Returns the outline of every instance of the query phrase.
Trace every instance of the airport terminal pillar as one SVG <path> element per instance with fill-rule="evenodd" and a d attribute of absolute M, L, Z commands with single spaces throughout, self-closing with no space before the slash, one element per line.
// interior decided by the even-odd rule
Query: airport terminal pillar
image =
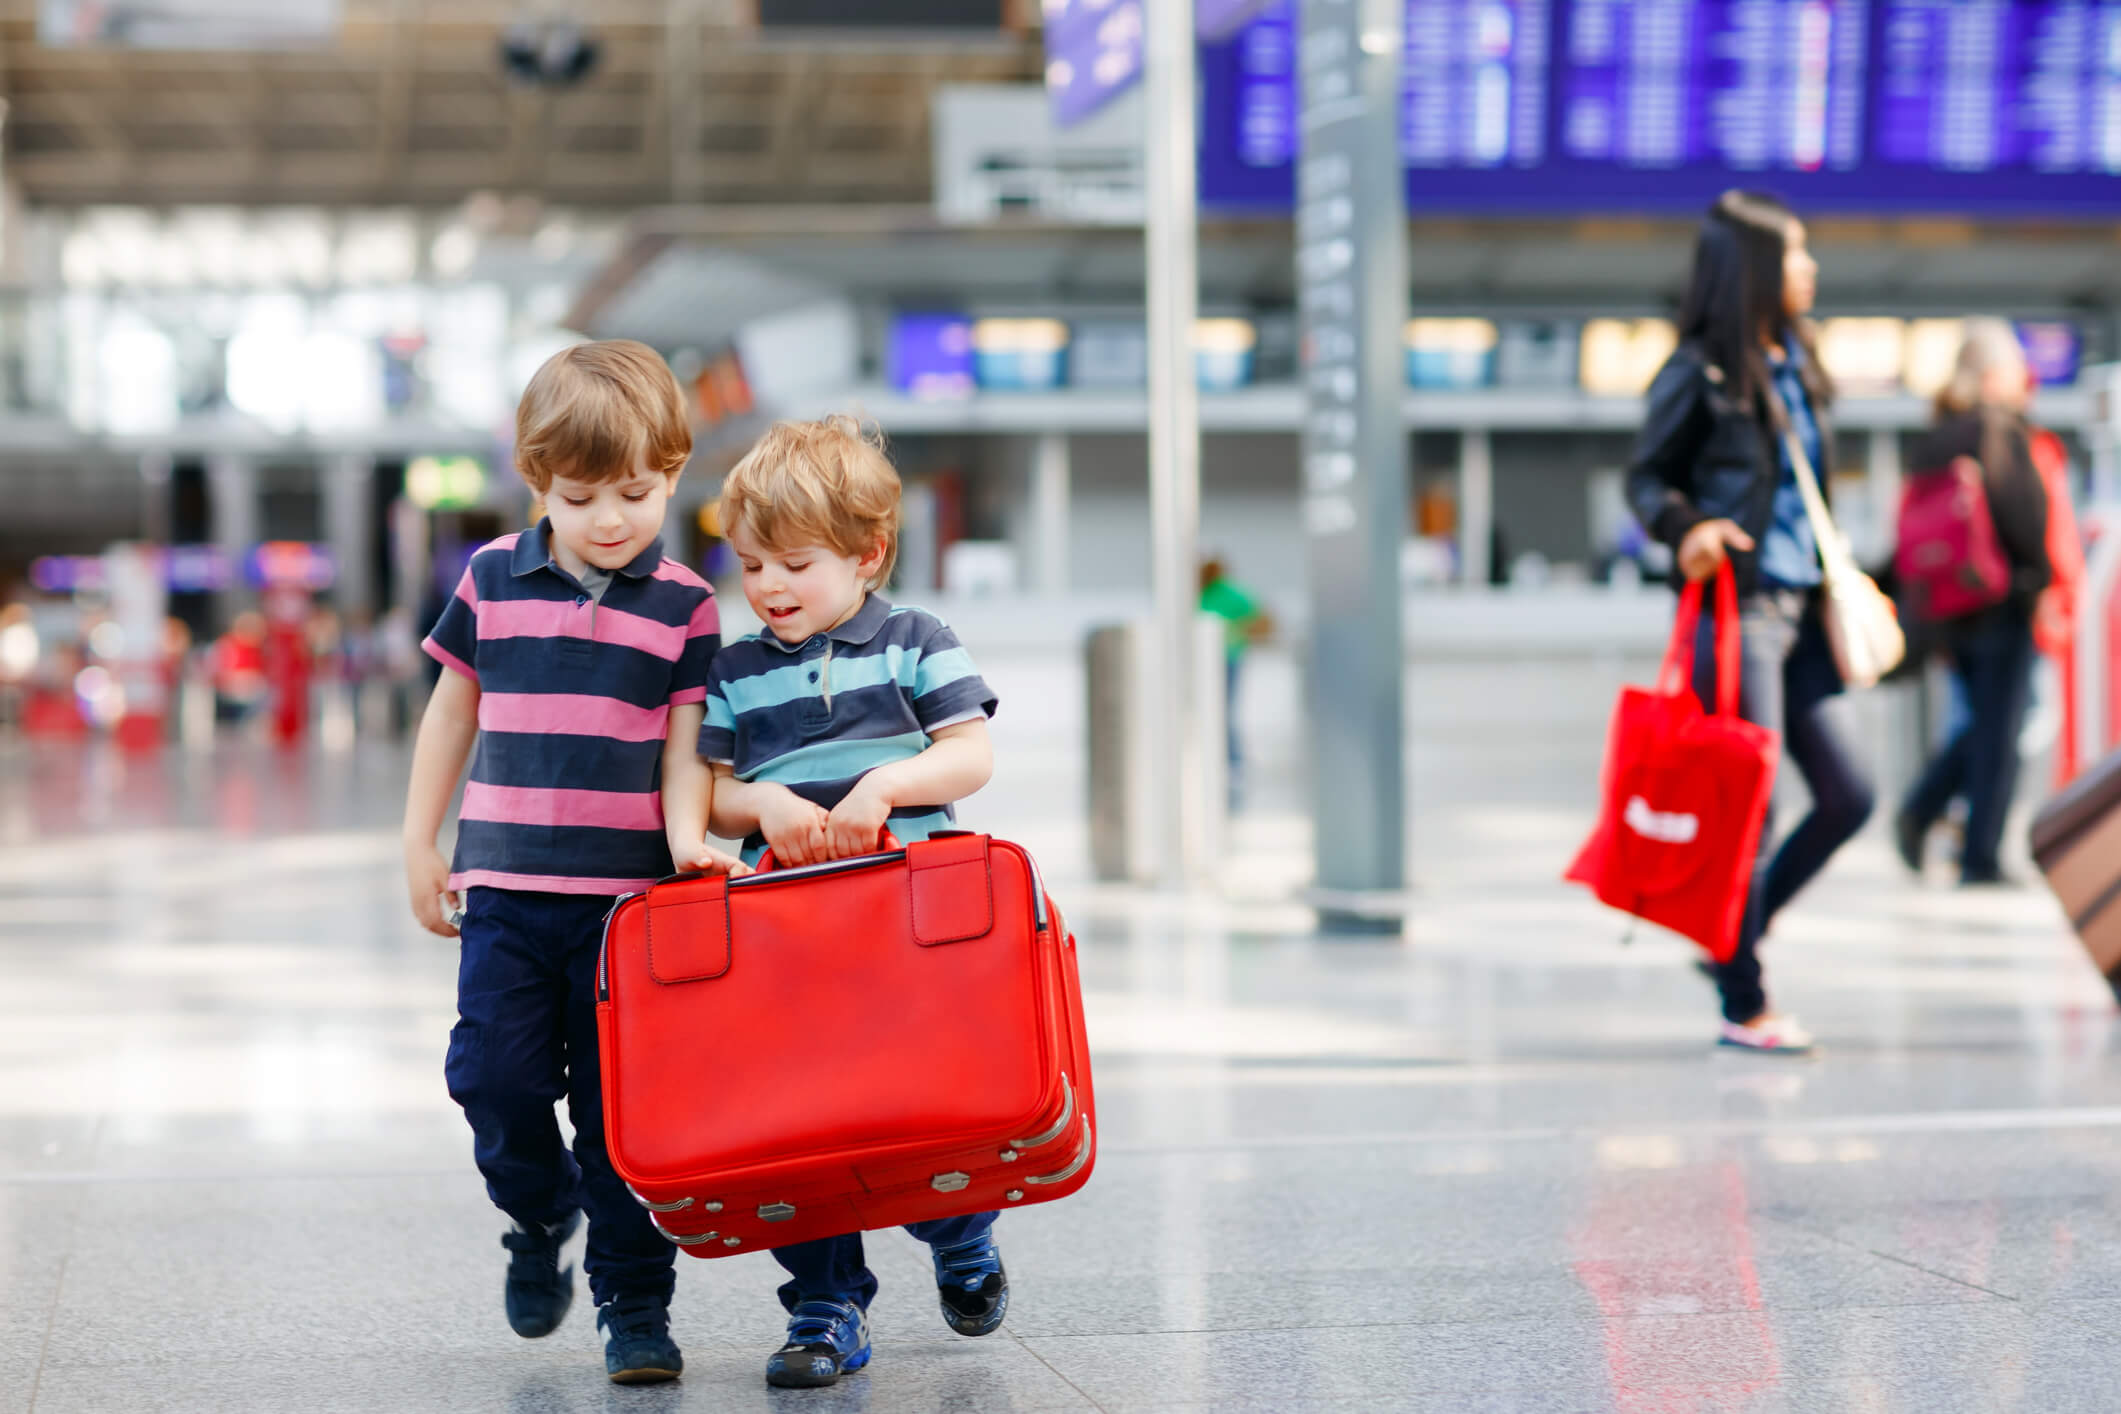
<path fill-rule="evenodd" d="M 1147 114 L 1145 173 L 1148 209 L 1145 227 L 1147 298 L 1151 552 L 1157 653 L 1165 690 L 1151 697 L 1155 748 L 1145 765 L 1154 775 L 1160 820 L 1145 842 L 1157 857 L 1156 878 L 1166 887 L 1181 887 L 1205 878 L 1212 865 L 1207 814 L 1205 743 L 1196 727 L 1199 697 L 1207 690 L 1193 666 L 1192 625 L 1198 602 L 1197 574 L 1200 450 L 1197 378 L 1192 343 L 1198 304 L 1197 274 L 1196 55 L 1193 0 L 1150 0 L 1144 11 L 1144 73 Z"/>
<path fill-rule="evenodd" d="M 1309 648 L 1315 880 L 1309 899 L 1328 932 L 1397 933 L 1403 916 L 1406 842 L 1400 549 L 1409 531 L 1408 438 L 1404 417 L 1403 326 L 1408 310 L 1405 201 L 1397 132 L 1404 0 L 1306 0 L 1299 8 L 1300 134 L 1296 255 L 1305 401 L 1302 474 L 1311 602 Z"/>
<path fill-rule="evenodd" d="M 141 538 L 148 543 L 167 547 L 175 541 L 173 498 L 174 459 L 167 451 L 158 449 L 142 452 L 139 464 L 142 498 Z"/>
<path fill-rule="evenodd" d="M 1878 542 L 1873 547 L 1858 547 L 1870 550 L 1870 558 L 1882 560 L 1890 555 L 1895 539 L 1904 474 L 1900 432 L 1893 428 L 1877 428 L 1870 433 L 1867 462 L 1867 487 L 1870 499 L 1871 522 Z"/>
<path fill-rule="evenodd" d="M 259 541 L 262 519 L 260 476 L 255 461 L 244 454 L 221 452 L 208 457 L 206 467 L 212 543 L 235 569 L 230 584 L 216 595 L 217 631 L 226 629 L 234 614 L 251 603 L 253 598 L 243 571 L 249 554 Z"/>
<path fill-rule="evenodd" d="M 1459 576 L 1462 587 L 1476 591 L 1487 588 L 1491 577 L 1494 518 L 1492 440 L 1489 430 L 1471 426 L 1462 432 L 1459 474 Z"/>
<path fill-rule="evenodd" d="M 371 614 L 376 606 L 373 548 L 376 536 L 374 492 L 375 459 L 366 453 L 347 453 L 330 458 L 324 469 L 323 500 L 326 535 L 336 569 L 334 601 L 342 614 Z"/>
<path fill-rule="evenodd" d="M 1036 587 L 1042 595 L 1064 596 L 1069 589 L 1072 452 L 1067 433 L 1047 432 L 1037 437 L 1033 451 L 1032 497 Z"/>

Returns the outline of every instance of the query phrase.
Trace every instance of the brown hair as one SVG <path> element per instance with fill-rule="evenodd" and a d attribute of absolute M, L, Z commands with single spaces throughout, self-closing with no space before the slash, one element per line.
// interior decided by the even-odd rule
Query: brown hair
<path fill-rule="evenodd" d="M 865 558 L 882 537 L 886 556 L 870 587 L 886 583 L 896 562 L 900 522 L 900 477 L 885 454 L 882 438 L 848 415 L 813 421 L 776 423 L 729 473 L 720 492 L 719 511 L 725 537 L 739 526 L 766 547 L 784 550 L 814 543 L 828 546 L 839 554 Z"/>
<path fill-rule="evenodd" d="M 519 475 L 542 496 L 556 475 L 591 483 L 621 480 L 646 467 L 669 477 L 680 473 L 689 458 L 693 442 L 682 393 L 667 364 L 652 348 L 630 339 L 577 344 L 552 356 L 536 372 L 522 396 L 517 410 L 515 459 Z"/>

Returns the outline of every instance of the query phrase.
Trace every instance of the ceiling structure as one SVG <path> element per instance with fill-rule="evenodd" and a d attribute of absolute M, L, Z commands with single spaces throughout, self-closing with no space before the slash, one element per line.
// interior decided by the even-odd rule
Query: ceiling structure
<path fill-rule="evenodd" d="M 760 31 L 753 0 L 341 0 L 337 40 L 316 50 L 253 53 L 50 47 L 37 42 L 37 0 L 0 0 L 0 72 L 6 172 L 34 207 L 222 205 L 453 210 L 474 194 L 528 214 L 514 235 L 531 236 L 541 211 L 572 210 L 631 220 L 629 239 L 577 302 L 579 326 L 646 334 L 659 322 L 701 328 L 709 298 L 720 310 L 822 290 L 902 299 L 1140 301 L 1142 258 L 1139 231 L 1004 222 L 985 228 L 948 228 L 933 217 L 930 109 L 942 82 L 1038 82 L 1042 61 L 1033 0 L 1012 0 L 1015 27 L 989 33 Z M 2121 302 L 2121 248 L 2112 225 L 1978 229 L 1959 222 L 1819 222 L 1828 297 L 1843 303 L 1993 300 L 2108 306 Z M 1685 221 L 1445 222 L 1415 221 L 1408 264 L 1422 304 L 1667 301 L 1683 275 L 1691 233 Z M 1208 222 L 1201 228 L 1204 301 L 1285 303 L 1293 296 L 1288 222 Z M 550 90 L 510 81 L 499 57 L 503 32 L 522 20 L 576 20 L 600 43 L 601 61 L 580 85 Z"/>
<path fill-rule="evenodd" d="M 930 189 L 929 97 L 939 82 L 1036 80 L 1042 64 L 1036 31 L 978 35 L 762 34 L 747 0 L 347 0 L 337 43 L 313 51 L 248 53 L 45 47 L 37 42 L 37 0 L 0 0 L 0 95 L 6 99 L 6 170 L 33 204 L 452 205 L 478 189 L 576 206 L 678 203 L 927 202 Z M 505 77 L 498 50 L 506 26 L 523 19 L 574 19 L 601 44 L 600 62 L 582 83 L 558 90 L 526 86 Z"/>

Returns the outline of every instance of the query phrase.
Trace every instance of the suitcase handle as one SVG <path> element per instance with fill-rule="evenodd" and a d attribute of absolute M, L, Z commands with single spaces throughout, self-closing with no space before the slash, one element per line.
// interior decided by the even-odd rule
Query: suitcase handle
<path fill-rule="evenodd" d="M 846 864 L 871 860 L 879 856 L 895 856 L 903 853 L 903 846 L 887 827 L 880 832 L 877 848 L 869 854 L 828 861 L 822 864 L 803 866 L 793 871 L 780 865 L 770 846 L 755 864 L 753 876 L 741 876 L 746 878 L 776 872 L 787 874 L 823 869 L 831 865 Z"/>

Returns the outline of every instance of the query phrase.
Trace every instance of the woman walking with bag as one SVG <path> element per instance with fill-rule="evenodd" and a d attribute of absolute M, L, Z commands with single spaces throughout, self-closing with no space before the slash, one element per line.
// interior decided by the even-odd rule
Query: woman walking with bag
<path fill-rule="evenodd" d="M 1970 712 L 1967 719 L 1926 768 L 1897 814 L 1894 836 L 1903 860 L 1920 875 L 1927 836 L 1955 795 L 1964 792 L 1969 803 L 1960 871 L 1962 886 L 2006 883 L 1998 856 L 2019 770 L 2018 739 L 2031 695 L 2035 609 L 2053 577 L 2047 544 L 2050 503 L 2045 481 L 2032 456 L 2032 433 L 2024 417 L 2030 385 L 2023 348 L 2010 324 L 1998 319 L 1973 319 L 1969 323 L 1952 378 L 1936 397 L 1936 422 L 1914 451 L 1918 475 L 1950 477 L 1969 462 L 1976 464 L 1993 532 L 1992 551 L 2001 550 L 1993 586 L 1952 607 L 1963 610 L 1942 623 L 1943 641 Z M 1965 590 L 1964 563 L 1952 588 Z"/>
<path fill-rule="evenodd" d="M 1777 732 L 1812 795 L 1812 810 L 1778 848 L 1770 809 L 1736 952 L 1713 970 L 1723 1001 L 1721 1044 L 1759 1051 L 1803 1054 L 1812 1040 L 1796 1020 L 1772 1010 L 1756 949 L 1771 920 L 1863 825 L 1873 808 L 1874 785 L 1853 751 L 1844 675 L 1873 679 L 1886 648 L 1871 652 L 1870 632 L 1893 636 L 1873 618 L 1875 588 L 1861 578 L 1827 515 L 1823 489 L 1831 465 L 1830 384 L 1819 364 L 1805 318 L 1813 305 L 1817 268 L 1796 215 L 1773 197 L 1734 190 L 1715 202 L 1701 228 L 1680 323 L 1681 344 L 1652 383 L 1627 485 L 1631 506 L 1649 532 L 1673 550 L 1679 580 L 1705 581 L 1731 563 L 1740 595 L 1740 716 Z M 1716 656 L 1704 621 L 1694 687 L 1706 710 L 1715 711 Z"/>

